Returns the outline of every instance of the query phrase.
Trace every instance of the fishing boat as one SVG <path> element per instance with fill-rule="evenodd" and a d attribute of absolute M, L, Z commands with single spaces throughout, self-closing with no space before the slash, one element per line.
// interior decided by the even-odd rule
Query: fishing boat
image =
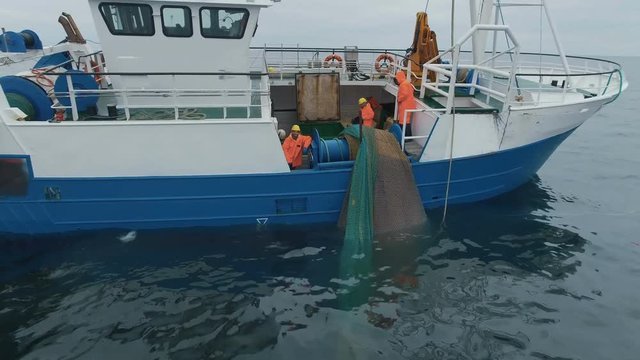
<path fill-rule="evenodd" d="M 251 47 L 261 9 L 274 5 L 272 0 L 141 0 L 88 0 L 101 46 L 100 53 L 78 46 L 73 60 L 60 66 L 50 66 L 39 76 L 48 79 L 46 87 L 30 76 L 0 77 L 0 229 L 0 233 L 37 234 L 104 229 L 130 230 L 247 224 L 293 224 L 337 222 L 349 185 L 354 164 L 347 142 L 338 133 L 344 122 L 358 114 L 358 98 L 366 97 L 374 102 L 381 128 L 386 118 L 413 120 L 393 127 L 401 148 L 406 151 L 422 203 L 426 209 L 485 200 L 510 191 L 528 182 L 557 148 L 577 128 L 620 95 L 627 85 L 620 65 L 607 60 L 566 56 L 544 0 L 529 1 L 518 6 L 535 6 L 543 10 L 552 31 L 557 54 L 524 53 L 514 31 L 501 21 L 501 9 L 519 4 L 469 0 L 471 26 L 450 48 L 440 50 L 425 13 L 418 13 L 414 40 L 410 50 L 362 49 L 355 47 L 317 48 L 277 46 Z M 314 139 L 303 169 L 290 170 L 282 150 L 279 130 L 287 131 L 296 123 Z M 416 109 L 397 114 L 397 84 L 393 81 L 396 71 L 404 72 L 415 88 Z"/>

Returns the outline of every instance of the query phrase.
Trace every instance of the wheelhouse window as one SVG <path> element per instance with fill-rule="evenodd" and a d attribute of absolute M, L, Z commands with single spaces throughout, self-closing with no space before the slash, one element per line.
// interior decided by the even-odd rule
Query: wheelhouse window
<path fill-rule="evenodd" d="M 113 35 L 136 36 L 153 36 L 155 33 L 155 28 L 153 20 L 153 11 L 151 6 L 143 4 L 111 3 L 100 3 L 99 9 L 104 20 L 109 30 Z"/>
<path fill-rule="evenodd" d="M 247 25 L 249 17 L 249 13 L 247 9 L 229 8 L 221 8 L 205 7 L 200 10 L 201 33 L 204 38 L 218 38 L 239 39 L 243 38 Z"/>
<path fill-rule="evenodd" d="M 175 6 L 165 6 L 161 7 L 163 32 L 166 37 L 191 37 L 193 33 L 191 11 L 189 7 Z"/>

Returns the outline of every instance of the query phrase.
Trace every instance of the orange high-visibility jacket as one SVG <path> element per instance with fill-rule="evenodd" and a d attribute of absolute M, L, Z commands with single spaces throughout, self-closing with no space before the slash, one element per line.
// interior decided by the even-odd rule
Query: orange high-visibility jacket
<path fill-rule="evenodd" d="M 361 109 L 360 114 L 363 122 L 363 126 L 374 127 L 375 127 L 375 122 L 374 120 L 375 114 L 370 104 L 368 103 Z"/>
<path fill-rule="evenodd" d="M 414 89 L 410 81 L 406 79 L 406 74 L 402 71 L 398 71 L 395 77 L 399 84 L 397 97 L 398 101 L 398 120 L 400 124 L 404 124 L 405 110 L 412 110 L 416 109 L 417 105 L 414 96 Z M 407 121 L 407 125 L 411 123 L 411 119 L 412 113 L 407 113 L 406 117 Z"/>
<path fill-rule="evenodd" d="M 288 164 L 290 164 L 294 169 L 302 165 L 302 160 L 303 150 L 309 147 L 311 143 L 312 137 L 301 135 L 301 133 L 295 141 L 291 135 L 286 138 L 282 146 Z"/>

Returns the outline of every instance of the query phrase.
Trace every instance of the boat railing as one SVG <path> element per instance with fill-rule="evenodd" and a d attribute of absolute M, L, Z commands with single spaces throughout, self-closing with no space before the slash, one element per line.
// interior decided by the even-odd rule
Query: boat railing
<path fill-rule="evenodd" d="M 426 139 L 425 142 L 424 149 L 428 145 L 428 141 L 432 134 L 434 129 L 438 122 L 437 119 L 446 111 L 443 109 L 434 109 L 431 108 L 427 109 L 419 109 L 405 110 L 405 113 L 401 115 L 404 120 L 402 126 L 401 147 L 404 152 L 406 141 Z M 408 117 L 415 113 L 431 113 L 436 119 L 433 124 L 431 130 L 423 135 L 414 135 L 408 136 L 406 135 L 407 121 Z"/>
<path fill-rule="evenodd" d="M 508 26 L 499 25 L 476 24 L 449 49 L 441 53 L 423 65 L 423 74 L 420 89 L 420 97 L 424 98 L 427 91 L 443 96 L 447 100 L 445 109 L 445 113 L 450 114 L 455 111 L 456 88 L 466 88 L 472 96 L 477 91 L 483 92 L 499 99 L 503 104 L 503 110 L 510 106 L 510 95 L 514 86 L 519 54 L 519 43 Z M 503 32 L 512 42 L 507 50 L 498 53 L 494 53 L 478 62 L 474 61 L 470 64 L 462 64 L 461 59 L 462 47 L 476 34 L 483 31 L 496 33 Z M 510 71 L 499 70 L 491 66 L 492 62 L 504 56 L 510 56 L 512 61 Z M 496 90 L 492 86 L 495 77 L 506 79 L 506 85 L 504 89 Z M 487 75 L 491 79 L 487 87 L 478 81 L 480 73 Z M 464 79 L 460 79 L 461 70 L 466 70 Z M 450 54 L 451 61 L 447 63 L 443 59 Z M 473 70 L 471 81 L 467 81 L 467 76 Z M 435 73 L 435 81 L 430 80 L 429 75 Z M 443 82 L 439 81 L 444 77 L 449 80 Z"/>
<path fill-rule="evenodd" d="M 105 97 L 116 102 L 115 106 L 119 110 L 124 111 L 124 117 L 120 120 L 137 120 L 132 114 L 132 110 L 138 111 L 153 110 L 164 110 L 164 115 L 171 114 L 171 119 L 157 118 L 143 115 L 141 119 L 148 120 L 182 120 L 205 119 L 209 117 L 205 112 L 200 112 L 194 115 L 194 111 L 205 108 L 211 110 L 216 110 L 219 114 L 215 119 L 244 118 L 257 118 L 270 117 L 270 91 L 266 73 L 239 73 L 221 72 L 207 73 L 195 72 L 172 73 L 94 72 L 90 74 L 96 77 L 108 77 L 114 79 L 119 77 L 123 79 L 140 77 L 149 78 L 155 77 L 165 79 L 159 83 L 171 85 L 154 88 L 150 88 L 142 86 L 125 86 L 121 88 L 82 89 L 75 86 L 73 76 L 86 76 L 86 73 L 60 72 L 49 74 L 66 77 L 68 91 L 56 91 L 54 95 L 58 99 L 68 99 L 68 105 L 63 105 L 61 101 L 56 101 L 52 107 L 55 111 L 71 112 L 72 120 L 77 121 L 81 119 L 78 103 L 84 98 Z M 207 78 L 211 79 L 228 78 L 236 78 L 245 79 L 250 88 L 208 88 L 188 87 L 183 84 L 190 82 L 184 80 L 197 78 L 201 81 Z M 237 113 L 237 109 L 244 109 L 244 113 L 240 116 L 230 114 L 233 109 Z"/>
<path fill-rule="evenodd" d="M 297 46 L 266 46 L 252 49 L 262 51 L 267 70 L 271 79 L 278 80 L 290 79 L 301 73 L 340 73 L 343 80 L 358 81 L 373 81 L 386 79 L 393 70 L 395 65 L 404 62 L 406 50 L 392 49 L 362 49 L 355 47 L 329 48 L 305 48 Z M 377 61 L 380 55 L 388 55 L 392 60 Z"/>
<path fill-rule="evenodd" d="M 512 49 L 498 53 L 485 53 L 483 64 L 475 64 L 470 52 L 460 51 L 458 55 L 457 68 L 454 72 L 454 55 L 451 49 L 439 56 L 442 63 L 437 64 L 435 60 L 426 64 L 423 78 L 426 85 L 421 89 L 421 98 L 427 93 L 448 96 L 450 91 L 458 90 L 484 100 L 488 104 L 503 104 L 502 109 L 538 107 L 568 104 L 596 98 L 617 98 L 626 85 L 621 66 L 615 62 L 587 57 L 567 56 L 563 59 L 560 55 L 535 53 L 520 53 Z M 438 73 L 436 83 L 429 82 L 426 75 L 429 70 Z"/>

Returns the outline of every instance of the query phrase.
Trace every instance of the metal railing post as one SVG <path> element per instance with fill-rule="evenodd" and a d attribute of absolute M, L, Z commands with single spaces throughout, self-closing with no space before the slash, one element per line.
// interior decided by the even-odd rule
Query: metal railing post
<path fill-rule="evenodd" d="M 125 118 L 128 122 L 131 118 L 130 110 L 129 106 L 129 103 L 126 89 L 124 89 L 122 93 L 124 110 L 125 112 Z"/>
<path fill-rule="evenodd" d="M 228 115 L 227 108 L 226 103 L 227 105 L 228 97 L 228 92 L 227 90 L 223 90 L 223 111 L 223 120 L 226 120 Z"/>
<path fill-rule="evenodd" d="M 545 0 L 540 0 L 546 15 L 549 26 L 556 45 L 557 49 L 562 61 L 566 74 L 569 75 L 570 73 L 570 69 L 567 58 L 561 43 L 558 37 L 554 22 L 552 21 L 548 7 Z M 568 75 L 566 78 L 566 86 L 569 87 L 570 85 L 570 78 Z"/>
<path fill-rule="evenodd" d="M 174 73 L 172 76 L 172 83 L 173 87 L 172 92 L 172 96 L 174 104 L 174 120 L 178 120 L 179 118 L 179 111 L 177 99 L 177 91 L 176 78 Z"/>
<path fill-rule="evenodd" d="M 493 34 L 493 38 L 492 55 L 491 67 L 495 69 L 496 56 L 497 50 L 498 32 L 494 30 Z M 499 22 L 499 18 L 500 10 L 499 6 L 496 6 L 495 11 L 494 18 L 495 16 L 495 21 L 494 25 L 498 26 Z M 489 88 L 491 90 L 493 90 L 494 80 L 495 82 L 495 75 L 490 73 Z M 486 102 L 489 103 L 490 99 L 490 94 L 486 94 Z"/>
<path fill-rule="evenodd" d="M 284 59 L 284 45 L 285 44 L 281 43 L 281 60 L 279 68 L 280 68 L 280 80 L 282 80 L 284 79 L 283 75 Z"/>
<path fill-rule="evenodd" d="M 425 83 L 428 78 L 428 71 L 424 65 L 423 68 L 422 72 L 423 72 L 421 81 L 420 90 L 420 99 L 422 99 L 425 97 L 426 93 Z"/>
<path fill-rule="evenodd" d="M 406 150 L 405 149 L 405 141 L 407 121 L 407 116 L 408 110 L 405 110 L 403 120 L 402 129 L 401 140 L 402 138 L 401 145 L 402 151 Z"/>
<path fill-rule="evenodd" d="M 453 108 L 455 99 L 455 90 L 457 83 L 457 77 L 459 61 L 460 49 L 460 45 L 456 45 L 453 51 L 452 63 L 452 67 L 450 79 L 449 84 L 447 104 L 446 109 L 448 114 L 450 114 Z"/>
<path fill-rule="evenodd" d="M 519 47 L 516 47 L 514 51 L 514 57 L 512 61 L 512 65 L 510 73 L 509 81 L 507 90 L 505 94 L 505 98 L 502 111 L 504 113 L 507 111 L 509 111 L 513 90 L 516 85 L 516 79 L 517 65 L 519 58 Z"/>
<path fill-rule="evenodd" d="M 72 75 L 68 74 L 65 74 L 68 87 L 71 106 L 73 120 L 75 121 L 79 120 L 79 115 L 78 111 L 77 104 L 74 87 L 73 86 L 73 82 L 71 78 Z"/>

